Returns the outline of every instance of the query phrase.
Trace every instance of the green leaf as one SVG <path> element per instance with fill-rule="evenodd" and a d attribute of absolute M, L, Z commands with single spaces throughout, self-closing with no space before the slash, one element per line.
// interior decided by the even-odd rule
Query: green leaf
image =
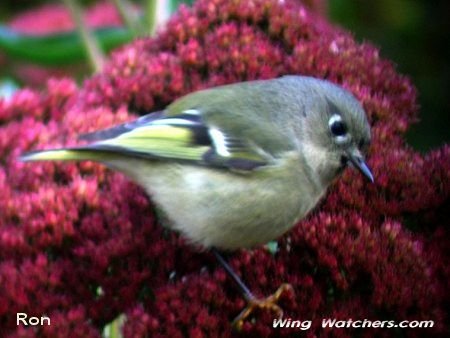
<path fill-rule="evenodd" d="M 276 241 L 271 241 L 265 244 L 265 248 L 273 255 L 275 255 L 278 250 L 278 242 Z"/>
<path fill-rule="evenodd" d="M 81 39 L 76 31 L 39 36 L 18 33 L 5 26 L 0 26 L 0 50 L 10 57 L 38 64 L 55 66 L 73 64 L 85 59 L 85 50 Z M 103 27 L 92 31 L 95 37 L 104 51 L 107 52 L 112 49 L 132 40 L 133 35 L 130 30 L 120 27 Z"/>
<path fill-rule="evenodd" d="M 126 316 L 125 314 L 121 314 L 111 322 L 105 326 L 102 335 L 103 338 L 123 338 L 123 334 L 121 333 L 121 329 L 126 320 Z"/>

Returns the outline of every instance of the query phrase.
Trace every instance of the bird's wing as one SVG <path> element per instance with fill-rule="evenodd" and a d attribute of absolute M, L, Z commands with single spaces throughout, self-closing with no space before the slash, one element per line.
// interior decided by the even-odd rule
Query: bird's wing
<path fill-rule="evenodd" d="M 249 138 L 228 132 L 226 128 L 222 128 L 218 121 L 224 122 L 224 116 L 219 119 L 207 119 L 207 114 L 203 114 L 200 110 L 190 109 L 177 114 L 159 113 L 146 115 L 134 121 L 108 129 L 84 135 L 82 138 L 94 142 L 82 147 L 85 150 L 109 151 L 126 155 L 154 159 L 165 159 L 175 161 L 186 161 L 201 165 L 226 168 L 247 171 L 269 164 L 272 160 L 271 155 L 267 153 Z"/>
<path fill-rule="evenodd" d="M 241 171 L 250 171 L 261 166 L 272 165 L 284 152 L 292 150 L 291 135 L 286 135 L 283 126 L 290 121 L 279 121 L 280 114 L 271 109 L 285 109 L 284 98 L 268 87 L 265 82 L 252 82 L 218 87 L 189 94 L 169 105 L 164 111 L 148 114 L 132 122 L 82 136 L 82 138 L 91 142 L 87 145 L 69 149 L 60 149 L 30 153 L 23 156 L 23 160 L 61 160 L 98 159 L 100 155 L 106 158 L 112 153 L 143 158 L 185 162 L 206 166 L 226 168 Z"/>
<path fill-rule="evenodd" d="M 138 157 L 164 159 L 175 161 L 186 161 L 202 165 L 248 171 L 273 163 L 276 151 L 283 145 L 283 136 L 270 126 L 263 128 L 258 118 L 249 119 L 244 112 L 231 111 L 234 105 L 213 105 L 214 108 L 200 105 L 200 108 L 195 108 L 195 101 L 205 99 L 196 94 L 192 98 L 170 106 L 163 112 L 148 114 L 134 121 L 108 129 L 84 135 L 84 139 L 96 141 L 82 148 L 90 150 L 110 151 Z M 206 93 L 210 99 L 214 100 L 214 91 Z"/>
<path fill-rule="evenodd" d="M 130 131 L 138 127 L 147 125 L 153 121 L 163 117 L 164 113 L 163 111 L 156 111 L 131 121 L 109 128 L 86 133 L 79 135 L 78 139 L 88 141 L 90 142 L 103 140 L 110 139 L 114 138 L 122 134 Z"/>

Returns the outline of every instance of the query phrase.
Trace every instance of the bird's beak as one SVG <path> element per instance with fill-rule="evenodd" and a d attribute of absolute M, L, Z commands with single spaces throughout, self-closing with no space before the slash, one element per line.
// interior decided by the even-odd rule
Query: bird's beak
<path fill-rule="evenodd" d="M 368 179 L 373 183 L 374 182 L 374 178 L 372 173 L 371 172 L 371 171 L 365 162 L 363 156 L 359 154 L 359 152 L 356 154 L 350 151 L 347 155 L 348 159 L 353 166 L 354 167 Z"/>

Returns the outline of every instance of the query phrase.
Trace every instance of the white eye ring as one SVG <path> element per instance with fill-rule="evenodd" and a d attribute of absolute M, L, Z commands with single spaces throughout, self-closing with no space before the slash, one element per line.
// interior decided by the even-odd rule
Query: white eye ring
<path fill-rule="evenodd" d="M 346 135 L 344 136 L 339 136 L 335 137 L 336 143 L 340 143 L 339 144 L 347 142 L 348 138 L 348 136 Z"/>
<path fill-rule="evenodd" d="M 331 126 L 336 122 L 340 122 L 342 121 L 342 117 L 338 114 L 333 114 L 330 118 L 328 124 L 331 129 Z"/>

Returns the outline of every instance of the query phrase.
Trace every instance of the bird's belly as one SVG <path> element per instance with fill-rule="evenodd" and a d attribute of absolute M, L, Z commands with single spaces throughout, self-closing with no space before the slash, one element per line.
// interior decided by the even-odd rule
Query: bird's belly
<path fill-rule="evenodd" d="M 215 247 L 228 250 L 252 247 L 276 239 L 288 230 L 314 206 L 320 197 L 321 193 L 303 188 L 300 192 L 299 182 L 285 175 L 267 175 L 263 172 L 247 174 L 236 174 L 223 170 L 217 170 L 203 167 L 160 162 L 155 162 L 147 167 L 146 173 L 142 176 L 142 165 L 138 177 L 132 173 L 127 173 L 144 187 L 158 206 L 162 208 L 171 222 L 170 227 L 180 232 L 191 242 L 207 247 Z"/>

